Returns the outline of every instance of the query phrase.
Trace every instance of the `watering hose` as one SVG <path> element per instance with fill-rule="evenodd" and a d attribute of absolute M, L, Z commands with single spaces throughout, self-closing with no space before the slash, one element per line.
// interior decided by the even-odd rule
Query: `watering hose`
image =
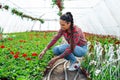
<path fill-rule="evenodd" d="M 51 74 L 56 67 L 63 63 L 64 63 L 64 68 L 65 76 L 65 80 L 68 80 L 68 76 L 66 66 L 66 64 L 69 62 L 65 60 L 63 61 L 58 63 L 54 66 L 53 67 L 48 74 L 48 76 L 43 79 L 46 80 L 50 80 L 50 78 Z M 76 74 L 74 78 L 74 80 L 77 80 L 78 75 L 79 77 L 80 70 L 81 69 L 79 69 Z"/>
<path fill-rule="evenodd" d="M 64 68 L 65 76 L 65 80 L 68 80 L 67 74 L 66 65 L 68 61 L 67 60 L 64 64 Z"/>
<path fill-rule="evenodd" d="M 76 76 L 75 74 L 74 80 L 77 80 L 78 75 L 79 77 L 79 72 L 78 70 Z"/>
<path fill-rule="evenodd" d="M 48 76 L 47 80 L 50 80 L 50 76 L 53 70 L 59 65 L 65 62 L 65 59 L 64 61 L 57 63 L 50 71 L 48 75 Z"/>

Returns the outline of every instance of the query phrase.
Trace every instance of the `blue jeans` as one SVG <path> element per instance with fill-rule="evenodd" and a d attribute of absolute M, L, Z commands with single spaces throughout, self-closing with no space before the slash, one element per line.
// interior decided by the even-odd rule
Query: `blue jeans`
<path fill-rule="evenodd" d="M 87 45 L 83 46 L 76 46 L 74 49 L 73 53 L 70 54 L 64 57 L 65 59 L 70 61 L 70 63 L 75 63 L 77 61 L 76 57 L 80 57 L 84 56 L 87 52 L 88 51 L 87 46 Z M 53 48 L 53 53 L 58 56 L 63 53 L 66 49 L 66 48 L 70 46 L 69 44 L 64 44 L 56 46 Z"/>

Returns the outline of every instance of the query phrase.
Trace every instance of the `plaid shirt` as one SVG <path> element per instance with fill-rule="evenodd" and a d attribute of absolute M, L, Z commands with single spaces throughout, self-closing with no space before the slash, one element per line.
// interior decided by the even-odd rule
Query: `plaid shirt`
<path fill-rule="evenodd" d="M 81 29 L 76 26 L 74 26 L 74 28 L 72 32 L 73 32 L 73 49 L 74 49 L 76 45 L 81 46 L 83 46 L 87 44 L 87 42 L 85 38 Z M 55 44 L 58 39 L 63 35 L 66 40 L 68 43 L 69 44 L 70 44 L 71 32 L 70 30 L 65 31 L 61 29 L 60 29 L 58 33 L 48 45 L 47 48 L 48 49 Z M 72 51 L 70 47 L 71 46 L 67 47 L 63 54 L 60 55 L 61 59 L 62 58 L 66 56 L 71 53 L 72 53 Z"/>

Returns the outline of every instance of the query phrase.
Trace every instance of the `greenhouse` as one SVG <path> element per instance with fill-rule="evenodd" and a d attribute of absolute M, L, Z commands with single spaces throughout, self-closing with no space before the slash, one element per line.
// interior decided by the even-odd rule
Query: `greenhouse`
<path fill-rule="evenodd" d="M 120 80 L 120 10 L 119 12 L 120 4 L 120 0 L 0 0 L 0 80 Z"/>

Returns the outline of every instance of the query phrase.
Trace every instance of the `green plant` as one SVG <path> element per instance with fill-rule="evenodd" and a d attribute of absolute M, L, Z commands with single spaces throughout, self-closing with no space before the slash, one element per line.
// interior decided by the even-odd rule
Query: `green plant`
<path fill-rule="evenodd" d="M 9 6 L 7 5 L 6 4 L 3 8 L 7 10 L 9 9 Z"/>
<path fill-rule="evenodd" d="M 44 33 L 42 32 L 24 32 L 20 33 L 15 33 L 9 34 L 8 33 L 9 37 L 4 43 L 0 42 L 0 79 L 4 79 L 5 78 L 9 80 L 42 80 L 43 74 L 44 71 L 46 67 L 48 62 L 53 56 L 52 50 L 47 51 L 47 52 L 43 57 L 43 59 L 39 60 L 38 58 L 38 54 L 41 52 L 51 39 L 53 37 L 54 33 L 48 32 L 50 33 L 46 33 L 46 38 L 44 38 Z M 59 40 L 58 43 L 56 44 L 59 44 Z M 15 37 L 12 36 L 15 35 Z"/>
<path fill-rule="evenodd" d="M 89 45 L 88 50 L 89 48 L 88 54 L 86 55 L 81 63 L 81 67 L 82 66 L 88 70 L 90 74 L 91 79 L 94 80 L 119 80 L 120 67 L 119 60 L 120 62 L 120 58 L 117 62 L 118 57 L 116 57 L 116 54 L 115 56 L 117 49 L 118 51 L 118 47 L 120 47 L 120 41 L 116 38 L 113 36 L 108 36 L 93 34 L 85 33 L 85 35 L 87 39 L 87 40 L 91 42 Z M 114 57 L 110 62 L 110 54 L 112 54 L 108 52 L 114 52 Z M 114 48 L 113 51 L 108 51 L 112 49 L 110 47 L 111 45 L 112 44 Z M 98 44 L 99 43 L 101 44 Z"/>
<path fill-rule="evenodd" d="M 21 17 L 23 20 L 23 18 L 27 18 L 33 20 L 37 20 L 41 22 L 42 23 L 44 23 L 44 20 L 39 18 L 35 18 L 31 16 L 27 15 L 20 11 L 14 8 L 12 8 L 11 11 L 11 13 Z M 7 10 L 9 9 L 9 6 L 7 5 L 6 4 L 3 8 Z M 2 6 L 3 5 L 0 5 L 0 9 Z"/>

